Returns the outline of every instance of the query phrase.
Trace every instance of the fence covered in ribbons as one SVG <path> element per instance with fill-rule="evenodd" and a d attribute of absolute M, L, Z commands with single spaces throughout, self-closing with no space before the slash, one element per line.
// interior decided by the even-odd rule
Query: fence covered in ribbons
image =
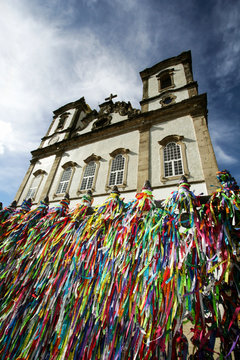
<path fill-rule="evenodd" d="M 61 201 L 58 207 L 49 210 L 46 198 L 35 210 L 30 210 L 30 202 L 26 201 L 17 212 L 14 205 L 0 211 L 0 359 L 57 359 L 186 359 L 192 357 L 206 360 L 217 354 L 221 359 L 239 352 L 239 331 L 238 324 L 240 285 L 239 251 L 240 231 L 240 198 L 239 189 L 235 181 L 226 170 L 217 174 L 222 186 L 212 195 L 207 203 L 201 204 L 200 198 L 192 193 L 187 179 L 183 177 L 178 187 L 160 207 L 156 207 L 150 184 L 146 184 L 141 193 L 137 194 L 135 200 L 126 204 L 116 188 L 101 206 L 92 207 L 92 198 L 90 194 L 85 195 L 77 207 L 69 211 L 69 198 Z M 215 339 L 220 339 L 221 348 L 216 349 Z M 187 333 L 183 330 L 186 324 L 190 325 Z M 189 351 L 190 341 L 193 345 L 193 350 Z"/>

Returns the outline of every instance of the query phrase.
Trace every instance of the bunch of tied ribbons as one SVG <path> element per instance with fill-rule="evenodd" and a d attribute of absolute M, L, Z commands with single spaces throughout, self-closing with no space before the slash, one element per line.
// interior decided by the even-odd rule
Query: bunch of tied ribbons
<path fill-rule="evenodd" d="M 240 274 L 238 262 L 240 234 L 239 227 L 240 200 L 238 187 L 229 173 L 223 171 L 217 175 L 222 185 L 205 204 L 201 204 L 201 198 L 190 191 L 190 186 L 185 176 L 180 180 L 178 189 L 160 207 L 156 207 L 150 183 L 146 182 L 141 192 L 137 194 L 135 200 L 125 204 L 116 187 L 102 205 L 92 208 L 92 193 L 87 193 L 75 209 L 69 211 L 69 197 L 64 198 L 58 207 L 49 210 L 46 199 L 35 209 L 30 211 L 5 209 L 0 212 L 1 229 L 0 240 L 0 359 L 53 359 L 109 359 L 185 359 L 193 357 L 197 359 L 211 359 L 215 355 L 223 358 L 238 354 L 239 344 L 238 314 L 240 309 Z"/>

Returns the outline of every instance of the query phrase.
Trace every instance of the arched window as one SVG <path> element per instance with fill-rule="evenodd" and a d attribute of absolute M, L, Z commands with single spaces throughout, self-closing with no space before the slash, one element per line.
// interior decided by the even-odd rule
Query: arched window
<path fill-rule="evenodd" d="M 174 69 L 168 69 L 161 72 L 157 75 L 158 81 L 159 92 L 160 92 L 167 89 L 175 87 L 174 86 L 174 82 L 173 75 Z"/>
<path fill-rule="evenodd" d="M 124 173 L 125 163 L 125 159 L 123 155 L 121 154 L 119 154 L 113 159 L 110 172 L 109 182 L 109 186 L 118 185 L 122 185 L 123 183 Z"/>
<path fill-rule="evenodd" d="M 171 86 L 172 84 L 171 77 L 169 73 L 165 73 L 160 79 L 161 85 L 161 89 L 163 89 Z"/>
<path fill-rule="evenodd" d="M 73 169 L 71 167 L 67 167 L 63 172 L 57 189 L 56 194 L 58 194 L 65 193 L 67 190 L 69 182 L 71 178 L 72 172 Z"/>
<path fill-rule="evenodd" d="M 183 141 L 184 137 L 177 135 L 170 135 L 159 141 L 160 146 L 160 162 L 161 166 L 160 179 L 163 183 L 169 180 L 175 180 L 179 179 L 183 174 L 188 177 L 189 173 L 187 164 L 186 151 L 186 146 Z"/>
<path fill-rule="evenodd" d="M 164 151 L 164 176 L 167 177 L 171 176 L 182 175 L 183 173 L 183 167 L 181 151 L 180 145 L 179 145 L 174 142 L 170 142 L 165 146 Z"/>
<path fill-rule="evenodd" d="M 78 164 L 72 161 L 69 161 L 63 165 L 62 166 L 63 170 L 57 188 L 55 195 L 56 196 L 62 194 L 66 194 L 64 193 L 69 192 L 70 187 L 74 172 L 77 165 Z"/>
<path fill-rule="evenodd" d="M 109 165 L 109 169 L 106 187 L 106 191 L 110 188 L 115 185 L 119 186 L 120 188 L 124 188 L 127 184 L 127 177 L 128 157 L 129 149 L 119 148 L 110 153 L 111 158 Z"/>
<path fill-rule="evenodd" d="M 44 174 L 46 174 L 47 173 L 43 170 L 40 170 L 40 169 L 36 171 L 33 174 L 34 177 L 31 183 L 30 187 L 26 196 L 26 198 L 32 198 L 30 199 L 35 200 L 37 193 L 39 189 L 41 183 L 43 179 Z"/>
<path fill-rule="evenodd" d="M 94 161 L 90 161 L 86 166 L 85 169 L 81 184 L 80 190 L 87 190 L 92 189 L 94 178 L 96 170 L 96 164 Z"/>
<path fill-rule="evenodd" d="M 80 182 L 80 187 L 77 193 L 78 194 L 79 194 L 87 190 L 91 190 L 94 191 L 95 189 L 96 182 L 98 171 L 100 164 L 101 157 L 94 154 L 93 154 L 84 160 L 85 164 L 83 168 L 82 175 Z"/>
<path fill-rule="evenodd" d="M 42 175 L 38 174 L 40 175 L 35 176 L 33 180 L 26 196 L 26 198 L 30 198 L 32 199 L 34 198 L 41 181 Z"/>

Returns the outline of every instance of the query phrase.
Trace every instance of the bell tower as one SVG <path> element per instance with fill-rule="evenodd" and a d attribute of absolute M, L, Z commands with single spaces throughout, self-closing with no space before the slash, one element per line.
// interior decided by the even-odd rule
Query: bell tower
<path fill-rule="evenodd" d="M 86 115 L 87 113 L 92 112 L 90 108 L 86 103 L 84 97 L 83 97 L 78 100 L 61 107 L 53 112 L 53 119 L 51 124 L 45 136 L 40 140 L 42 140 L 39 148 L 47 147 L 54 144 L 58 143 L 71 137 L 73 131 L 80 125 L 81 121 Z"/>
<path fill-rule="evenodd" d="M 187 51 L 179 55 L 160 62 L 150 68 L 143 70 L 140 74 L 143 84 L 143 95 L 140 103 L 142 112 L 145 112 L 159 109 L 182 101 L 198 94 L 198 84 L 193 80 L 192 65 L 191 52 Z"/>

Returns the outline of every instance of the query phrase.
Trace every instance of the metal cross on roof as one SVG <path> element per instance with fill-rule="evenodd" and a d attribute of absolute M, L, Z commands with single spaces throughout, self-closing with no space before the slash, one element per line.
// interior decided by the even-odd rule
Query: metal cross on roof
<path fill-rule="evenodd" d="M 111 100 L 116 97 L 117 97 L 117 95 L 113 95 L 112 92 L 109 97 L 105 98 L 105 100 Z"/>

